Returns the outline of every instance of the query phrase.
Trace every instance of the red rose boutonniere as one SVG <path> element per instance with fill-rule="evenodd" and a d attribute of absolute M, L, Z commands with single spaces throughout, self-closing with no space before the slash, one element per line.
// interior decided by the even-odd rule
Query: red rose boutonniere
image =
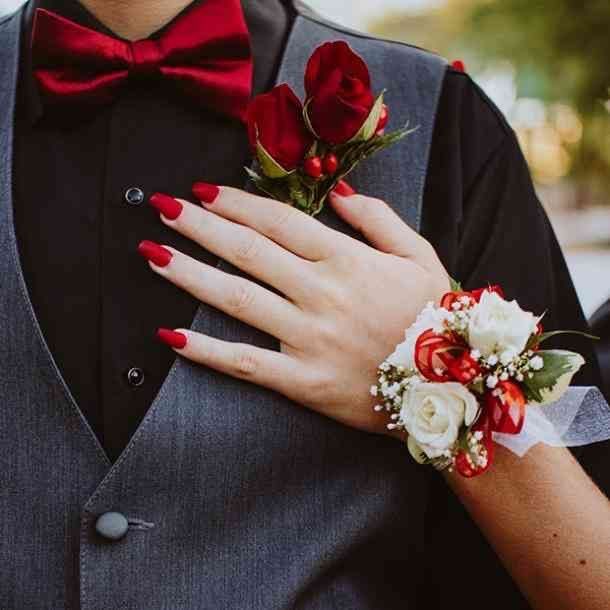
<path fill-rule="evenodd" d="M 319 214 L 329 192 L 364 159 L 398 141 L 413 131 L 406 126 L 398 131 L 384 134 L 390 113 L 383 100 L 383 90 L 376 98 L 373 94 L 369 72 L 365 62 L 343 41 L 324 43 L 315 50 L 307 64 L 305 76 L 306 99 L 304 105 L 287 84 L 280 84 L 269 92 L 255 97 L 249 105 L 247 117 L 249 141 L 260 171 L 245 168 L 258 188 L 269 196 L 292 205 L 311 215 Z"/>

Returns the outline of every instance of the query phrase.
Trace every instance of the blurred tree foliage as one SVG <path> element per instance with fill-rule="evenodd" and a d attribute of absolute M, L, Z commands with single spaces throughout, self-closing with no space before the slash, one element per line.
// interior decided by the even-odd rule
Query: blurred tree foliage
<path fill-rule="evenodd" d="M 432 49 L 448 57 L 463 57 L 472 73 L 496 60 L 509 60 L 517 69 L 517 89 L 519 97 L 535 97 L 548 103 L 557 102 L 567 103 L 576 110 L 583 124 L 583 138 L 571 146 L 571 176 L 587 190 L 601 187 L 610 194 L 610 0 L 448 0 L 444 7 L 419 15 L 395 14 L 386 16 L 371 26 L 376 33 Z"/>

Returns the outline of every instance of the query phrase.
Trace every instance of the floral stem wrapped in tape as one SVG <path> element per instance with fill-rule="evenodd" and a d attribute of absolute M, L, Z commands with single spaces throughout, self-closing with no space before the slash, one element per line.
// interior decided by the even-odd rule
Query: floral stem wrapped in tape
<path fill-rule="evenodd" d="M 381 401 L 374 409 L 390 413 L 389 429 L 405 430 L 410 454 L 420 463 L 430 463 L 438 469 L 455 469 L 464 477 L 474 477 L 486 471 L 494 460 L 494 443 L 502 444 L 520 456 L 539 441 L 555 446 L 575 446 L 610 438 L 610 414 L 599 391 L 594 388 L 575 388 L 568 394 L 571 379 L 585 362 L 578 353 L 561 350 L 542 350 L 541 343 L 562 331 L 543 333 L 540 317 L 521 309 L 516 301 L 506 301 L 499 285 L 467 292 L 455 284 L 455 289 L 443 297 L 439 306 L 429 303 L 405 334 L 405 341 L 379 366 L 377 383 L 370 392 Z"/>

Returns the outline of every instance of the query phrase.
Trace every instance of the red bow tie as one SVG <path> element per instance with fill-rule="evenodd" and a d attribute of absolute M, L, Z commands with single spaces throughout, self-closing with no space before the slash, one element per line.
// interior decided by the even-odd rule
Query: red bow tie
<path fill-rule="evenodd" d="M 93 106 L 111 103 L 130 78 L 162 78 L 203 106 L 244 121 L 252 86 L 252 61 L 249 35 L 239 0 L 207 0 L 179 18 L 169 26 L 160 38 L 128 42 L 99 33 L 43 9 L 36 10 L 32 39 L 32 52 L 34 73 L 45 103 L 52 106 L 73 107 Z"/>

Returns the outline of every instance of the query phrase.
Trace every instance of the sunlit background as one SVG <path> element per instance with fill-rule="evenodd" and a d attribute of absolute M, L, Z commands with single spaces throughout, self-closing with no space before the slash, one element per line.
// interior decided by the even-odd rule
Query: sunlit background
<path fill-rule="evenodd" d="M 537 186 L 540 198 L 548 211 L 565 253 L 585 311 L 589 315 L 610 296 L 610 5 L 607 0 L 576 3 L 571 0 L 381 0 L 357 3 L 352 0 L 308 0 L 309 4 L 322 14 L 349 27 L 431 49 L 450 59 L 462 59 L 471 75 L 505 114 L 518 134 Z M 19 6 L 20 0 L 0 0 L 0 14 Z"/>

